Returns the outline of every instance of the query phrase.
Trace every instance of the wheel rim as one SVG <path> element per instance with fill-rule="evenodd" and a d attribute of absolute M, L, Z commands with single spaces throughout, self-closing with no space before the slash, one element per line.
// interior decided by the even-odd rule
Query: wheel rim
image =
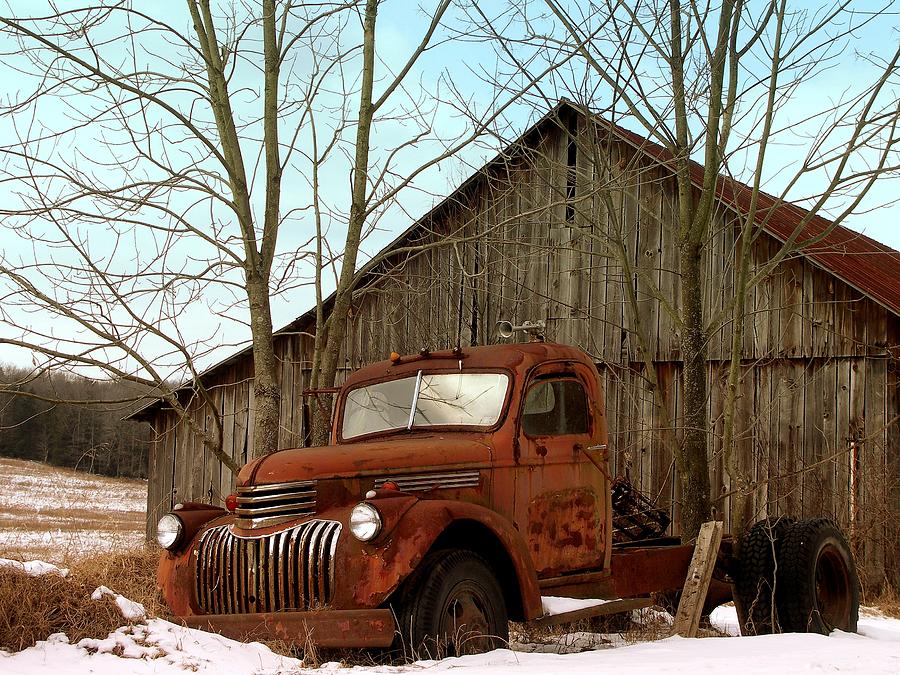
<path fill-rule="evenodd" d="M 845 559 L 840 549 L 832 543 L 828 543 L 821 549 L 816 563 L 815 576 L 817 608 L 823 622 L 829 630 L 837 629 L 848 630 L 852 601 L 852 594 L 850 586 L 850 576 Z"/>
<path fill-rule="evenodd" d="M 470 582 L 465 582 L 456 586 L 447 598 L 441 616 L 440 633 L 447 642 L 447 646 L 454 654 L 469 654 L 482 652 L 494 648 L 491 633 L 491 615 L 487 596 L 480 587 Z"/>

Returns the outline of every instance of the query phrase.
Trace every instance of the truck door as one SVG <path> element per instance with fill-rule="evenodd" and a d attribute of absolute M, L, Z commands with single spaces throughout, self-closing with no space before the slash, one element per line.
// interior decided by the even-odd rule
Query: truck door
<path fill-rule="evenodd" d="M 548 577 L 572 570 L 602 568 L 606 559 L 607 495 L 609 486 L 604 476 L 589 460 L 584 451 L 594 443 L 595 433 L 606 420 L 595 419 L 599 413 L 592 404 L 598 392 L 595 374 L 582 364 L 553 363 L 540 366 L 530 376 L 519 417 L 518 444 L 520 456 L 516 473 L 516 523 L 527 523 L 526 539 L 539 576 Z"/>

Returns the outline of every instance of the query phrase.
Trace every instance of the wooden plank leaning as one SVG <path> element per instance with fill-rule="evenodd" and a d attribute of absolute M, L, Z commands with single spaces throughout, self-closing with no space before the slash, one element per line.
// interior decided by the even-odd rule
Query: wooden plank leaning
<path fill-rule="evenodd" d="M 711 521 L 703 524 L 700 531 L 673 625 L 673 633 L 685 637 L 696 637 L 703 608 L 711 580 L 723 534 L 723 523 L 719 521 Z"/>

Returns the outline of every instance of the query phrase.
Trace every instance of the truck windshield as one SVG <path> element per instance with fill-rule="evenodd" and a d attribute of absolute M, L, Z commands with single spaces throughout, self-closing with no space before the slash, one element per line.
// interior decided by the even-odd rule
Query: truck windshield
<path fill-rule="evenodd" d="M 344 410 L 341 437 L 345 439 L 383 431 L 434 426 L 491 426 L 499 420 L 509 384 L 508 375 L 500 373 L 469 373 L 425 374 L 420 371 L 417 376 L 373 384 L 352 390 L 347 397 Z M 415 414 L 411 413 L 415 403 Z"/>

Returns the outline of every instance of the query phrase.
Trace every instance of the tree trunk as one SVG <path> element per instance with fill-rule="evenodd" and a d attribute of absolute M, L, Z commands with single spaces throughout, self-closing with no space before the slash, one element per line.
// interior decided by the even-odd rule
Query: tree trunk
<path fill-rule="evenodd" d="M 752 493 L 755 485 L 752 475 L 741 469 L 735 444 L 736 432 L 736 412 L 739 390 L 741 383 L 741 358 L 744 332 L 745 311 L 751 244 L 749 227 L 745 227 L 742 236 L 737 265 L 737 275 L 735 283 L 735 307 L 733 311 L 734 320 L 732 328 L 731 355 L 729 366 L 724 414 L 723 451 L 725 470 L 729 478 L 731 498 L 731 531 L 735 538 L 734 550 L 736 555 L 740 554 L 741 537 L 752 523 L 753 517 L 751 510 L 753 503 Z"/>
<path fill-rule="evenodd" d="M 278 450 L 278 439 L 281 393 L 277 378 L 272 323 L 269 299 L 268 280 L 261 275 L 255 274 L 247 280 L 246 285 L 250 308 L 252 343 L 254 370 L 255 415 L 254 428 L 254 442 L 248 450 L 252 458 L 260 457 Z"/>
<path fill-rule="evenodd" d="M 679 254 L 682 280 L 681 296 L 683 323 L 681 342 L 683 361 L 683 399 L 684 403 L 683 438 L 681 445 L 679 464 L 682 493 L 681 527 L 683 540 L 687 541 L 696 537 L 702 524 L 710 518 L 710 483 L 707 456 L 707 384 L 706 335 L 703 326 L 702 303 L 702 277 L 701 246 L 691 243 L 682 243 Z"/>

